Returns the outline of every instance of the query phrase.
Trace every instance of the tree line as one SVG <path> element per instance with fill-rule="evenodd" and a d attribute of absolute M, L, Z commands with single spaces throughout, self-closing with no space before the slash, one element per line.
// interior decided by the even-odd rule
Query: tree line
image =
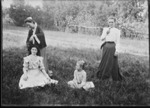
<path fill-rule="evenodd" d="M 148 31 L 148 23 L 147 25 L 148 17 L 148 11 L 147 6 L 143 5 L 147 4 L 147 0 L 127 0 L 123 1 L 117 0 L 104 0 L 96 1 L 98 0 L 80 1 L 76 0 L 72 1 L 68 0 L 63 1 L 57 0 L 43 0 L 42 3 L 43 7 L 42 8 L 38 6 L 34 7 L 30 5 L 26 4 L 24 0 L 14 0 L 7 12 L 9 16 L 13 21 L 16 26 L 24 26 L 24 19 L 29 16 L 33 17 L 37 23 L 43 27 L 43 28 L 51 30 L 65 31 L 74 32 L 80 32 L 89 34 L 93 34 L 100 35 L 101 28 L 102 28 L 107 25 L 107 18 L 110 16 L 115 16 L 117 20 L 117 27 L 121 29 L 122 29 L 122 37 L 129 37 L 131 38 L 145 36 Z M 95 30 L 89 29 L 84 29 L 79 31 L 79 26 L 91 27 L 100 27 L 100 29 Z M 72 25 L 77 25 L 75 26 L 69 27 Z"/>

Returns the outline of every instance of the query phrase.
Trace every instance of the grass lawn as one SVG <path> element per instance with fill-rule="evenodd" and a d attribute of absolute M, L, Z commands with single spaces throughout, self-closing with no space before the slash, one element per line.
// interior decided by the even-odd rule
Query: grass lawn
<path fill-rule="evenodd" d="M 32 106 L 36 105 L 41 106 L 67 106 L 65 105 L 73 106 L 71 105 L 80 106 L 78 105 L 87 106 L 91 106 L 118 105 L 122 106 L 126 105 L 143 105 L 147 106 L 150 105 L 150 84 L 146 82 L 149 72 L 149 56 L 139 56 L 135 55 L 136 53 L 146 55 L 148 50 L 148 43 L 146 39 L 141 41 L 137 40 L 121 39 L 121 47 L 125 49 L 126 53 L 122 51 L 119 56 L 119 65 L 121 74 L 124 76 L 126 81 L 121 83 L 106 81 L 100 81 L 95 78 L 96 73 L 101 57 L 101 52 L 99 49 L 100 42 L 99 41 L 99 37 L 76 34 L 67 33 L 44 30 L 46 36 L 46 40 L 48 45 L 48 64 L 49 68 L 53 71 L 54 75 L 54 79 L 58 80 L 59 82 L 57 86 L 52 85 L 37 89 L 38 88 L 34 88 L 21 90 L 17 87 L 21 76 L 23 74 L 22 70 L 23 64 L 23 58 L 27 54 L 25 46 L 25 41 L 27 37 L 28 28 L 12 27 L 6 27 L 8 28 L 3 30 L 3 48 L 2 83 L 2 105 L 19 105 Z M 87 81 L 94 81 L 95 88 L 89 91 L 85 91 L 76 89 L 72 89 L 68 87 L 66 82 L 73 79 L 73 74 L 76 62 L 79 59 L 84 59 L 87 63 L 85 70 L 87 73 Z M 127 53 L 131 50 L 134 54 Z"/>
<path fill-rule="evenodd" d="M 79 34 L 73 33 L 75 34 L 69 33 L 59 32 L 47 30 L 44 30 L 47 45 L 66 48 L 76 48 L 81 49 L 86 48 L 99 49 L 101 44 L 100 37 L 98 36 L 93 36 L 89 35 Z M 14 46 L 18 47 L 23 46 L 25 45 L 26 37 L 27 39 L 28 30 L 27 28 L 21 27 L 17 27 L 7 26 L 9 27 L 4 27 L 3 32 L 3 49 Z M 127 53 L 137 55 L 148 56 L 149 54 L 149 40 L 147 39 L 141 40 L 133 39 L 135 40 L 127 39 L 122 39 L 121 37 L 120 48 L 120 52 L 125 53 Z"/>

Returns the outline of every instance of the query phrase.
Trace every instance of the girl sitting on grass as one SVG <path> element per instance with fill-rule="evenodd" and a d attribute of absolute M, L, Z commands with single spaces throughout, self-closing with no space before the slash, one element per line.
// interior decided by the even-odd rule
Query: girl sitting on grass
<path fill-rule="evenodd" d="M 86 73 L 84 70 L 85 63 L 82 59 L 80 62 L 79 60 L 76 64 L 76 68 L 74 72 L 74 79 L 73 80 L 68 82 L 68 85 L 73 88 L 78 88 L 78 89 L 82 88 L 86 90 L 89 90 L 90 88 L 94 88 L 94 86 L 93 82 L 86 82 L 86 76 L 87 78 Z"/>
<path fill-rule="evenodd" d="M 39 50 L 37 46 L 32 46 L 30 50 L 30 55 L 26 57 L 24 57 L 23 69 L 23 73 L 24 73 L 21 77 L 19 83 L 19 88 L 21 89 L 35 87 L 41 86 L 42 87 L 47 84 L 49 84 L 53 83 L 57 84 L 57 81 L 51 79 L 47 73 L 46 74 L 45 68 L 43 62 L 43 57 L 38 56 L 39 52 Z"/>

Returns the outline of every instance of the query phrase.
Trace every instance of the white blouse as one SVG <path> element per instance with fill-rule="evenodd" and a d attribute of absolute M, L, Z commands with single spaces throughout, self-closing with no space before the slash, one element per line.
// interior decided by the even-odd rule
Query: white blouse
<path fill-rule="evenodd" d="M 82 82 L 83 86 L 86 82 L 86 73 L 83 69 L 80 73 L 78 70 L 75 70 L 74 73 L 74 79 L 73 80 L 79 84 L 81 84 Z"/>
<path fill-rule="evenodd" d="M 23 69 L 27 71 L 29 70 L 36 69 L 44 70 L 45 68 L 43 62 L 43 57 L 37 56 L 37 59 L 34 61 L 31 60 L 32 56 L 31 58 L 31 55 L 28 55 L 30 56 L 24 57 Z"/>
<path fill-rule="evenodd" d="M 116 46 L 116 52 L 119 52 L 120 44 L 120 37 L 121 31 L 119 29 L 112 27 L 114 28 L 111 28 L 109 33 L 107 36 L 107 32 L 109 29 L 109 27 L 105 27 L 103 30 L 103 32 L 101 36 L 101 40 L 103 41 L 103 39 L 106 43 L 108 41 L 115 42 Z"/>

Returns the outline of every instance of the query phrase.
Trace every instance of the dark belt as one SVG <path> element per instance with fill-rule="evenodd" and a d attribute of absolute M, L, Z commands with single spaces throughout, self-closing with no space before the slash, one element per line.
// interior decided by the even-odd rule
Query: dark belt
<path fill-rule="evenodd" d="M 116 43 L 113 41 L 107 41 L 103 43 L 100 48 L 102 49 L 103 46 L 107 43 Z"/>
<path fill-rule="evenodd" d="M 116 43 L 113 41 L 106 41 L 106 43 Z"/>

